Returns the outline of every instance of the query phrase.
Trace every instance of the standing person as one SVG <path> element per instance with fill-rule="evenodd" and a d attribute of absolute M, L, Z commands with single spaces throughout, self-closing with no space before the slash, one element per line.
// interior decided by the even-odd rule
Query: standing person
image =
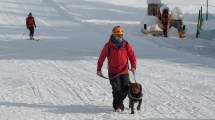
<path fill-rule="evenodd" d="M 30 33 L 29 32 L 30 40 L 32 40 L 34 39 L 34 27 L 36 27 L 35 21 L 33 16 L 32 15 L 31 11 L 26 19 L 26 28 L 29 29 Z"/>
<path fill-rule="evenodd" d="M 163 33 L 164 37 L 165 37 L 169 36 L 167 34 L 168 25 L 169 17 L 169 10 L 167 8 L 162 11 L 161 19 L 163 26 Z"/>
<path fill-rule="evenodd" d="M 107 42 L 101 52 L 100 56 L 98 60 L 97 73 L 97 75 L 103 77 L 101 69 L 105 60 L 106 56 L 107 57 L 108 63 L 108 70 L 109 80 L 112 87 L 113 103 L 113 107 L 116 112 L 120 112 L 124 110 L 124 106 L 123 101 L 126 97 L 127 96 L 129 87 L 128 88 L 129 77 L 128 70 L 129 68 L 128 63 L 128 59 L 129 59 L 131 66 L 131 70 L 134 74 L 135 73 L 136 67 L 136 57 L 133 50 L 131 46 L 123 37 L 124 32 L 122 27 L 121 26 L 117 26 L 112 29 L 112 34 L 110 37 L 109 42 Z"/>

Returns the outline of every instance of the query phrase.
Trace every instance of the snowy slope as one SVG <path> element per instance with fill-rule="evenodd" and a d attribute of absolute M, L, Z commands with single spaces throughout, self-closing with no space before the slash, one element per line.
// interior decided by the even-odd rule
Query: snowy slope
<path fill-rule="evenodd" d="M 0 120 L 55 120 L 90 119 L 99 120 L 103 119 L 107 120 L 114 119 L 150 119 L 154 120 L 173 119 L 187 120 L 188 119 L 215 119 L 215 44 L 214 40 L 195 39 L 196 25 L 198 11 L 202 5 L 205 10 L 205 1 L 188 0 L 163 0 L 171 9 L 177 6 L 184 10 L 184 20 L 187 30 L 187 38 L 181 39 L 175 37 L 163 38 L 158 38 L 144 35 L 141 32 L 140 24 L 146 15 L 147 5 L 145 0 L 106 0 L 30 0 L 26 1 L 20 0 L 1 0 L 0 3 L 0 106 Z M 128 99 L 125 100 L 126 111 L 122 113 L 114 113 L 112 106 L 112 99 L 111 88 L 109 81 L 96 76 L 97 60 L 101 50 L 110 37 L 112 27 L 116 25 L 121 25 L 125 30 L 125 37 L 132 45 L 137 57 L 137 67 L 136 80 L 144 86 L 144 92 L 142 110 L 134 115 L 129 114 L 128 105 Z M 40 38 L 40 41 L 34 41 L 26 40 L 28 37 L 28 32 L 25 27 L 25 20 L 30 10 L 36 20 L 37 27 L 35 31 L 35 38 Z M 209 0 L 210 5 L 209 12 L 215 16 L 215 1 Z M 107 76 L 107 65 L 105 64 L 103 68 L 103 74 Z M 134 80 L 134 76 L 130 75 L 131 79 Z"/>

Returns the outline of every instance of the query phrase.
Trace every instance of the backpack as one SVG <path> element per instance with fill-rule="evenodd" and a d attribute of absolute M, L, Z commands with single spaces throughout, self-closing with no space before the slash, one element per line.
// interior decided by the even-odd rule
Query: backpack
<path fill-rule="evenodd" d="M 33 17 L 29 18 L 27 20 L 27 25 L 29 26 L 33 26 L 34 22 L 34 21 Z"/>

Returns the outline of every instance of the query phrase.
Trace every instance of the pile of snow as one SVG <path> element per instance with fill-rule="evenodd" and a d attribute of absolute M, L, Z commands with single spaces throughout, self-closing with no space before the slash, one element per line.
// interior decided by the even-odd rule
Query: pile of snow
<path fill-rule="evenodd" d="M 171 10 L 171 18 L 177 20 L 184 18 L 183 17 L 183 12 L 180 8 L 176 7 L 175 8 Z"/>
<path fill-rule="evenodd" d="M 142 25 L 141 26 L 143 27 L 145 23 L 147 26 L 147 30 L 152 31 L 162 31 L 162 30 L 159 26 L 161 25 L 159 24 L 160 22 L 156 16 L 148 16 L 142 21 Z"/>
<path fill-rule="evenodd" d="M 160 8 L 160 13 L 162 14 L 164 10 L 168 10 L 169 12 L 169 7 L 166 6 L 168 5 L 162 5 Z"/>
<path fill-rule="evenodd" d="M 147 0 L 147 4 L 157 4 L 161 3 L 161 0 Z"/>
<path fill-rule="evenodd" d="M 156 24 L 154 25 L 149 26 L 148 25 L 147 30 L 152 31 L 162 31 L 162 29 L 158 26 L 160 25 Z"/>
<path fill-rule="evenodd" d="M 155 24 L 159 22 L 158 18 L 155 16 L 148 16 L 144 18 L 142 22 L 143 23 L 148 25 L 146 26 L 150 26 Z"/>

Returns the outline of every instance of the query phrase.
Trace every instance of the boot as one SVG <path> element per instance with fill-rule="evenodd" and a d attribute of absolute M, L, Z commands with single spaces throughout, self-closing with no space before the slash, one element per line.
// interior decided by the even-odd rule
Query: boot
<path fill-rule="evenodd" d="M 116 112 L 122 112 L 122 111 L 119 107 L 118 109 L 117 107 Z"/>
<path fill-rule="evenodd" d="M 33 36 L 30 36 L 30 40 L 34 40 Z"/>

